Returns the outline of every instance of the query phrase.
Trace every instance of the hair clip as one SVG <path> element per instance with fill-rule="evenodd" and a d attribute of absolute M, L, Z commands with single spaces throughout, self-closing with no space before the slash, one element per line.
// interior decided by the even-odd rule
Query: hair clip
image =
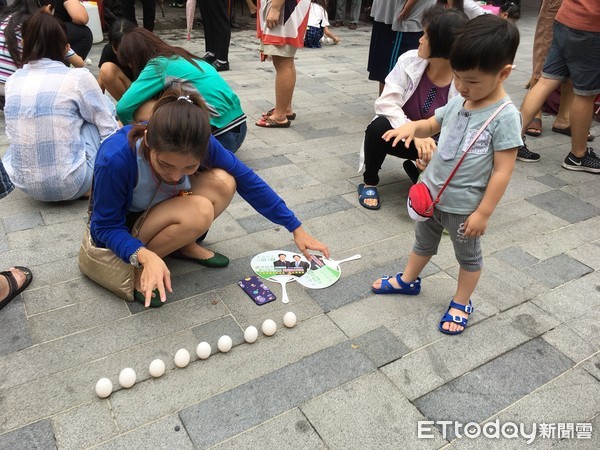
<path fill-rule="evenodd" d="M 177 98 L 177 100 L 184 100 L 190 103 L 191 104 L 193 104 L 193 102 L 190 98 L 189 95 L 185 95 L 185 96 L 182 95 Z"/>

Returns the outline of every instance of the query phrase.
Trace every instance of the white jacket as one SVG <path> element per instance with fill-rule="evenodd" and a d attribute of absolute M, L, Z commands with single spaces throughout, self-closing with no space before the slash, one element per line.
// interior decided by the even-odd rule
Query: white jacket
<path fill-rule="evenodd" d="M 393 69 L 388 75 L 385 80 L 385 86 L 381 95 L 375 102 L 374 108 L 376 116 L 373 120 L 379 116 L 387 118 L 393 128 L 397 128 L 410 121 L 402 109 L 405 104 L 415 92 L 420 81 L 427 68 L 429 62 L 419 57 L 416 50 L 410 50 L 400 56 L 397 63 Z M 452 81 L 449 89 L 448 96 L 448 100 L 459 94 Z M 364 163 L 364 140 L 363 142 L 360 156 L 359 171 L 362 170 Z"/>

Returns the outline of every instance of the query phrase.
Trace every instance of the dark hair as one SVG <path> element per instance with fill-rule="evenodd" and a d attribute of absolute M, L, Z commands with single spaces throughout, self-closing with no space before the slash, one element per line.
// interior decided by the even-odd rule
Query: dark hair
<path fill-rule="evenodd" d="M 20 29 L 25 21 L 29 18 L 36 12 L 43 7 L 49 5 L 54 9 L 56 0 L 15 0 L 12 4 L 3 8 L 0 14 L 0 22 L 5 21 L 7 17 L 11 16 L 4 29 L 5 45 L 12 59 L 19 68 L 22 64 L 22 56 L 18 48 L 19 44 L 17 37 L 17 33 Z"/>
<path fill-rule="evenodd" d="M 464 1 L 462 0 L 454 0 L 452 8 L 457 9 L 462 12 L 464 12 Z M 437 0 L 437 5 L 449 6 L 448 5 L 448 0 Z"/>
<path fill-rule="evenodd" d="M 448 9 L 438 6 L 433 6 L 425 11 L 423 15 L 422 22 L 423 27 L 427 34 L 429 40 L 430 52 L 429 58 L 441 58 L 448 59 L 456 34 L 469 20 L 463 12 L 453 8 Z"/>
<path fill-rule="evenodd" d="M 311 0 L 313 4 L 314 3 L 322 6 L 326 11 L 328 7 L 328 0 Z"/>
<path fill-rule="evenodd" d="M 504 2 L 500 6 L 500 12 L 507 14 L 507 18 L 512 20 L 516 20 L 520 19 L 521 13 L 520 4 L 520 0 L 509 0 Z"/>
<path fill-rule="evenodd" d="M 128 138 L 130 147 L 135 148 L 137 141 L 142 138 L 140 149 L 145 158 L 149 160 L 150 149 L 163 153 L 191 154 L 202 162 L 206 155 L 211 132 L 207 108 L 199 93 L 184 91 L 181 86 L 176 86 L 165 91 L 155 104 L 150 118 L 147 124 L 139 124 L 134 126 L 129 133 Z"/>
<path fill-rule="evenodd" d="M 182 57 L 195 66 L 200 70 L 202 70 L 194 60 L 199 58 L 181 47 L 175 47 L 168 44 L 151 32 L 143 28 L 136 27 L 123 35 L 119 46 L 118 55 L 119 63 L 132 69 L 134 78 L 138 77 L 140 73 L 150 60 L 156 57 L 161 56 L 169 58 L 178 57 Z"/>
<path fill-rule="evenodd" d="M 23 41 L 23 53 L 22 60 L 23 64 L 44 58 L 48 58 L 57 61 L 64 62 L 66 54 L 66 47 L 68 43 L 66 32 L 66 28 L 63 22 L 52 15 L 38 11 L 23 23 L 22 31 Z"/>
<path fill-rule="evenodd" d="M 477 69 L 487 73 L 498 73 L 505 65 L 510 64 L 514 61 L 520 38 L 518 29 L 510 22 L 492 14 L 484 14 L 473 19 L 459 32 L 453 46 L 450 56 L 450 63 L 453 70 L 462 71 Z"/>
<path fill-rule="evenodd" d="M 279 256 L 278 257 L 282 256 L 286 257 L 286 254 L 281 253 L 277 255 Z"/>
<path fill-rule="evenodd" d="M 108 38 L 109 44 L 114 51 L 117 52 L 122 38 L 126 33 L 132 30 L 138 26 L 134 23 L 129 21 L 123 18 L 117 18 L 110 27 L 108 34 Z"/>

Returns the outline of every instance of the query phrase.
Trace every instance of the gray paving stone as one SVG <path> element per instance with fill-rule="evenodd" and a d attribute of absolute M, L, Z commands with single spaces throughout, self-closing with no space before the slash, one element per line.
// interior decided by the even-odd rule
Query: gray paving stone
<path fill-rule="evenodd" d="M 543 311 L 529 303 L 521 305 L 471 325 L 457 340 L 455 336 L 442 337 L 438 330 L 438 339 L 427 345 L 430 341 L 424 340 L 424 346 L 381 369 L 401 390 L 411 401 L 421 397 L 449 383 L 460 382 L 462 376 L 489 362 L 494 361 L 506 353 L 546 332 L 557 325 L 557 321 Z M 434 330 L 441 316 L 438 311 L 437 317 L 432 318 L 424 335 Z M 465 351 L 464 348 L 478 348 L 477 352 Z M 477 316 L 477 305 L 473 316 Z M 399 331 L 393 330 L 398 335 Z"/>
<path fill-rule="evenodd" d="M 347 341 L 314 354 L 271 373 L 256 379 L 180 412 L 180 416 L 195 446 L 204 447 L 219 442 L 299 405 L 329 390 L 368 372 L 374 370 L 373 366 L 362 353 L 352 349 Z M 247 408 L 252 403 L 255 408 Z"/>
<path fill-rule="evenodd" d="M 274 156 L 268 157 L 249 160 L 244 160 L 245 164 L 252 168 L 255 171 L 277 167 L 286 166 L 291 164 L 291 162 L 285 155 L 281 155 Z"/>
<path fill-rule="evenodd" d="M 569 256 L 577 260 L 583 264 L 596 270 L 600 270 L 600 245 L 592 243 L 582 245 L 575 249 L 566 253 Z"/>
<path fill-rule="evenodd" d="M 597 310 L 600 306 L 600 299 L 598 287 L 600 284 L 600 272 L 594 272 L 584 277 L 567 284 L 559 287 L 539 297 L 532 300 L 532 302 L 551 314 L 561 322 L 566 322 L 582 315 L 586 315 L 591 311 Z"/>
<path fill-rule="evenodd" d="M 555 378 L 492 418 L 491 422 L 498 420 L 500 424 L 511 422 L 521 424 L 521 422 L 529 433 L 533 426 L 537 426 L 537 435 L 533 443 L 527 444 L 524 439 L 489 439 L 482 437 L 475 439 L 467 439 L 463 438 L 452 442 L 452 447 L 459 449 L 478 449 L 482 448 L 499 449 L 529 448 L 536 449 L 595 449 L 600 439 L 597 427 L 600 423 L 598 413 L 600 409 L 600 383 L 580 368 L 576 367 Z M 576 439 L 577 435 L 573 433 L 575 437 L 560 440 L 558 435 L 557 424 L 591 423 L 593 428 L 592 439 Z M 554 424 L 554 430 L 550 438 L 541 436 L 540 427 L 544 424 Z"/>
<path fill-rule="evenodd" d="M 345 339 L 339 329 L 324 315 L 301 323 L 292 330 L 279 330 L 272 338 L 260 337 L 256 343 L 236 347 L 226 354 L 217 354 L 204 361 L 194 361 L 184 370 L 170 371 L 158 380 L 138 384 L 127 392 L 119 391 L 110 396 L 115 419 L 120 429 L 129 430 L 136 428 L 143 424 L 173 413 L 231 390 L 239 386 L 294 363 L 314 353 L 337 344 Z M 149 403 L 148 398 L 157 399 Z"/>
<path fill-rule="evenodd" d="M 425 419 L 417 409 L 409 402 L 387 378 L 378 372 L 371 372 L 309 401 L 300 407 L 319 435 L 330 449 L 395 449 L 402 448 L 419 449 L 423 448 L 436 449 L 441 447 L 446 443 L 436 431 L 433 439 L 417 439 L 417 421 Z"/>
<path fill-rule="evenodd" d="M 227 334 L 232 340 L 233 346 L 239 345 L 245 342 L 243 332 L 239 325 L 231 315 L 227 316 L 223 317 L 196 327 L 192 328 L 192 332 L 199 342 L 203 341 L 208 342 L 211 346 L 212 351 L 211 354 L 217 353 L 219 351 L 217 348 L 217 343 L 220 337 Z M 197 359 L 192 351 L 192 360 Z"/>
<path fill-rule="evenodd" d="M 225 450 L 250 449 L 255 450 L 268 448 L 289 449 L 299 449 L 301 448 L 320 449 L 324 450 L 328 448 L 299 409 L 293 409 L 262 424 L 221 443 L 211 447 L 211 450 Z"/>
<path fill-rule="evenodd" d="M 0 335 L 0 355 L 5 355 L 11 353 L 16 352 L 32 345 L 33 342 L 30 331 L 27 325 L 27 319 L 21 295 L 15 299 L 3 309 L 0 315 L 0 328 L 2 332 Z"/>
<path fill-rule="evenodd" d="M 291 311 L 295 313 L 299 323 L 316 316 L 322 314 L 322 310 L 308 294 L 308 289 L 296 283 L 291 283 L 287 285 L 287 291 L 290 299 L 290 303 L 284 304 L 280 301 L 281 295 L 281 286 L 275 283 L 266 281 L 264 282 L 278 298 L 274 301 L 260 306 L 256 305 L 244 291 L 236 284 L 227 286 L 217 291 L 217 293 L 223 300 L 228 309 L 235 318 L 236 322 L 244 329 L 251 324 L 259 329 L 265 318 L 270 318 L 276 322 L 279 328 L 283 327 L 283 317 L 286 312 Z"/>
<path fill-rule="evenodd" d="M 109 401 L 94 400 L 94 401 L 79 406 L 57 415 L 51 419 L 55 433 L 57 445 L 60 449 L 76 449 L 87 448 L 102 442 L 117 435 L 118 431 L 111 415 Z"/>
<path fill-rule="evenodd" d="M 579 222 L 600 215 L 600 209 L 575 197 L 560 190 L 553 190 L 548 192 L 527 198 L 526 200 L 539 207 L 547 211 L 572 223 Z"/>
<path fill-rule="evenodd" d="M 526 273 L 551 288 L 554 288 L 570 281 L 580 278 L 593 271 L 593 269 L 566 255 L 562 254 L 539 263 L 524 269 Z"/>
<path fill-rule="evenodd" d="M 533 256 L 527 253 L 518 247 L 510 247 L 494 253 L 494 256 L 506 262 L 512 266 L 518 269 L 524 269 L 528 267 L 532 266 L 539 262 L 539 260 Z"/>
<path fill-rule="evenodd" d="M 36 211 L 37 212 L 32 212 L 4 218 L 3 222 L 7 233 L 18 231 L 25 230 L 45 225 L 40 212 Z"/>
<path fill-rule="evenodd" d="M 96 327 L 130 316 L 130 313 L 124 301 L 114 297 L 111 299 L 102 299 L 100 300 L 93 298 L 87 301 L 68 305 L 63 308 L 56 309 L 29 317 L 29 325 L 33 341 L 35 344 L 54 339 L 91 328 Z"/>
<path fill-rule="evenodd" d="M 552 175 L 547 174 L 537 177 L 536 176 L 536 180 L 541 182 L 552 188 L 556 189 L 560 189 L 561 188 L 569 185 L 568 183 L 563 180 Z"/>
<path fill-rule="evenodd" d="M 179 450 L 194 449 L 193 445 L 187 433 L 185 428 L 177 415 L 170 415 L 154 422 L 148 425 L 144 426 L 94 447 L 95 450 L 114 450 L 125 449 L 130 450 L 161 449 L 168 450 L 175 449 Z"/>
<path fill-rule="evenodd" d="M 0 449 L 5 450 L 23 449 L 52 450 L 57 448 L 51 423 L 47 420 L 43 420 L 2 435 L 0 435 Z"/>
<path fill-rule="evenodd" d="M 366 271 L 343 278 L 339 280 L 332 286 L 326 289 L 320 290 L 313 290 L 308 293 L 326 313 L 337 309 L 354 301 L 367 297 L 372 293 L 371 288 L 373 281 L 385 274 L 394 274 L 405 265 L 407 259 L 404 258 L 392 261 L 383 266 L 372 268 Z M 422 274 L 422 278 L 437 272 L 439 270 L 434 264 L 429 263 L 424 270 Z"/>
<path fill-rule="evenodd" d="M 573 366 L 573 362 L 541 339 L 534 339 L 511 351 L 418 399 L 413 404 L 427 417 L 434 421 L 445 420 L 455 420 L 464 423 L 473 421 L 478 423 L 495 414 L 554 378 Z"/>
<path fill-rule="evenodd" d="M 581 363 L 581 367 L 585 370 L 591 375 L 599 381 L 600 381 L 600 354 L 595 354 Z"/>
<path fill-rule="evenodd" d="M 353 344 L 370 359 L 373 364 L 378 368 L 397 360 L 410 351 L 408 347 L 403 344 L 401 340 L 392 333 L 385 327 L 379 327 L 352 340 Z"/>
<path fill-rule="evenodd" d="M 0 253 L 8 252 L 9 248 L 9 246 L 5 231 L 4 232 L 4 228 L 0 223 Z"/>
<path fill-rule="evenodd" d="M 596 353 L 600 350 L 600 311 L 597 309 L 591 309 L 585 314 L 566 321 L 543 335 L 542 338 L 574 361 L 579 362 L 587 358 Z"/>
<path fill-rule="evenodd" d="M 227 314 L 227 310 L 220 301 L 213 304 L 214 300 L 220 300 L 213 294 L 208 293 L 180 302 L 133 316 L 127 319 L 111 323 L 99 328 L 94 328 L 22 350 L 16 354 L 11 354 L 0 357 L 0 390 L 19 385 L 25 380 L 32 382 L 57 373 L 154 340 L 161 336 L 168 335 L 210 321 Z"/>

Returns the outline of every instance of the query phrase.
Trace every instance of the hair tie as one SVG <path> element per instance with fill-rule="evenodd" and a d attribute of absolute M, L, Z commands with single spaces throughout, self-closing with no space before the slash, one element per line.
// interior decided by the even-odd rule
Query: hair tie
<path fill-rule="evenodd" d="M 193 104 L 193 102 L 190 98 L 189 95 L 185 95 L 185 96 L 182 95 L 177 98 L 178 102 L 180 100 L 184 100 L 190 103 L 191 104 Z"/>

